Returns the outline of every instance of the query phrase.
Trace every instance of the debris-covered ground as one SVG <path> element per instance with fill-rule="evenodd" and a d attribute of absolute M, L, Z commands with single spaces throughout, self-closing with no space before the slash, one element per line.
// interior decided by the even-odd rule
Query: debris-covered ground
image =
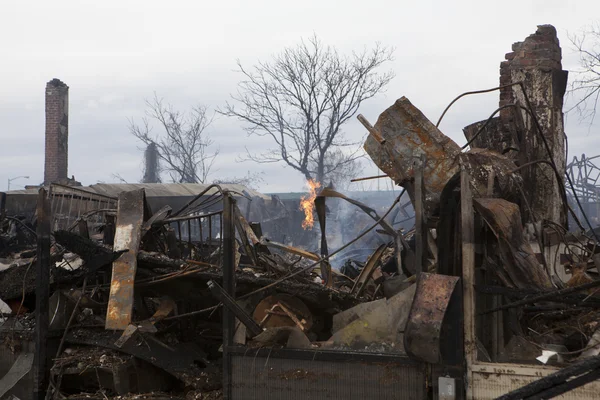
<path fill-rule="evenodd" d="M 298 350 L 297 354 L 338 353 L 361 360 L 363 355 L 393 356 L 429 373 L 422 386 L 430 399 L 438 377 L 461 382 L 466 374 L 490 376 L 488 364 L 518 364 L 519 371 L 548 365 L 556 368 L 514 384 L 504 398 L 549 398 L 587 385 L 600 375 L 600 245 L 566 171 L 562 123 L 563 80 L 556 30 L 542 25 L 535 34 L 514 45 L 501 69 L 501 107 L 488 119 L 464 128 L 468 144 L 460 148 L 404 96 L 383 112 L 373 126 L 360 117 L 370 134 L 364 149 L 383 172 L 404 189 L 387 208 L 374 208 L 327 187 L 315 192 L 303 208 L 314 243 L 306 245 L 277 241 L 239 204 L 253 200 L 246 194 L 211 185 L 176 210 L 168 205 L 152 210 L 144 189 L 124 190 L 112 198 L 64 186 L 40 190 L 35 215 L 30 219 L 1 211 L 0 227 L 0 331 L 6 375 L 0 378 L 0 398 L 8 393 L 18 397 L 28 386 L 47 393 L 46 398 L 91 399 L 220 399 L 231 390 L 258 390 L 257 377 L 252 388 L 231 382 L 231 360 L 222 356 L 231 349 L 257 357 L 261 350 Z M 326 372 L 295 367 L 282 372 L 266 370 L 280 382 L 314 382 L 328 377 Z M 406 213 L 407 196 L 414 210 L 414 229 L 401 229 L 395 221 Z M 402 377 L 386 363 L 389 372 L 378 377 L 378 385 L 386 387 Z M 477 380 L 469 378 L 461 388 L 476 398 Z M 352 206 L 353 217 L 346 220 L 335 210 Z M 279 232 L 287 214 L 278 208 Z M 343 232 L 339 228 L 352 225 L 351 236 Z M 501 380 L 505 368 L 493 375 Z"/>

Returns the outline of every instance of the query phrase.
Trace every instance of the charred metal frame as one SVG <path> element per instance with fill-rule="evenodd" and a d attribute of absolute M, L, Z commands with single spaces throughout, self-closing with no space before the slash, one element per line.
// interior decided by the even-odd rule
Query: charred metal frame
<path fill-rule="evenodd" d="M 218 231 L 219 239 L 223 234 L 223 211 L 216 211 L 204 214 L 197 214 L 171 218 L 165 220 L 164 223 L 172 226 L 175 230 L 177 238 L 182 242 L 187 242 L 191 250 L 192 244 L 196 241 L 200 246 L 212 244 L 212 239 L 217 238 L 212 235 Z M 207 241 L 204 240 L 205 232 L 208 234 Z M 215 228 L 215 223 L 214 219 L 218 219 L 218 224 Z"/>
<path fill-rule="evenodd" d="M 588 157 L 583 153 L 579 159 L 576 155 L 566 168 L 566 173 L 573 183 L 573 190 L 577 195 L 586 214 L 590 217 L 600 217 L 600 168 L 593 162 L 600 157 L 600 156 Z M 583 219 L 583 215 L 582 210 L 577 207 L 573 207 L 578 218 Z"/>

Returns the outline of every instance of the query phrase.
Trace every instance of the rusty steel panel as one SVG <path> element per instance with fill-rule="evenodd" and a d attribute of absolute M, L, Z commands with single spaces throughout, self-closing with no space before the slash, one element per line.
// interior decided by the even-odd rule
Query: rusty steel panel
<path fill-rule="evenodd" d="M 113 251 L 129 250 L 113 263 L 113 267 L 109 301 L 105 326 L 106 329 L 125 330 L 131 321 L 132 317 L 134 294 L 134 282 L 137 266 L 137 257 L 141 239 L 141 230 L 143 225 L 145 196 L 144 189 L 127 192 L 119 194 L 116 228 Z"/>
<path fill-rule="evenodd" d="M 390 400 L 394 399 L 413 400 L 427 399 L 426 378 L 425 369 L 419 365 L 406 365 L 390 362 L 348 362 L 277 358 L 273 357 L 266 358 L 246 356 L 232 356 L 232 398 L 252 400 L 302 400 L 306 399 L 317 400 Z"/>
<path fill-rule="evenodd" d="M 438 363 L 442 362 L 441 342 L 442 338 L 442 329 L 447 310 L 453 293 L 459 280 L 458 277 L 437 274 L 421 273 L 417 280 L 417 287 L 405 330 L 404 342 L 407 353 L 411 358 L 430 363 Z"/>
<path fill-rule="evenodd" d="M 410 183 L 414 179 L 413 156 L 420 151 L 425 159 L 423 174 L 425 185 L 425 208 L 428 213 L 432 211 L 438 203 L 441 192 L 448 181 L 459 169 L 457 157 L 460 153 L 460 147 L 431 123 L 406 97 L 402 97 L 380 115 L 374 127 L 386 141 L 382 144 L 370 135 L 364 144 L 364 148 L 376 165 L 398 184 L 406 188 L 413 200 L 414 194 Z"/>

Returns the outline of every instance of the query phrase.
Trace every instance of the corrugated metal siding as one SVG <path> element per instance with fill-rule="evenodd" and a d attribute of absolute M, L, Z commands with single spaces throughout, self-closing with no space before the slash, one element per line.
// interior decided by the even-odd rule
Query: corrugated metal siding
<path fill-rule="evenodd" d="M 210 185 L 204 184 L 167 183 L 153 184 L 145 184 L 141 183 L 123 184 L 95 184 L 88 186 L 74 187 L 77 189 L 112 197 L 117 197 L 119 193 L 144 188 L 147 197 L 164 197 L 169 196 L 192 197 L 199 194 Z M 270 197 L 242 185 L 234 184 L 223 184 L 219 185 L 224 189 L 230 190 L 241 193 L 246 193 L 251 197 L 259 197 L 269 201 Z M 15 190 L 6 192 L 9 196 L 20 195 L 37 195 L 39 189 L 26 189 L 24 190 Z M 217 189 L 212 189 L 206 195 L 217 193 Z M 239 196 L 234 193 L 234 198 Z"/>
<path fill-rule="evenodd" d="M 232 396 L 234 400 L 282 400 L 305 399 L 318 400 L 323 399 L 336 400 L 391 399 L 420 400 L 425 398 L 425 375 L 422 366 L 387 363 L 336 362 L 269 358 L 242 356 L 232 356 Z"/>
<path fill-rule="evenodd" d="M 192 197 L 204 191 L 210 185 L 206 184 L 172 183 L 150 184 L 139 183 L 131 184 L 93 184 L 85 189 L 101 194 L 113 197 L 117 197 L 120 192 L 129 191 L 141 189 L 145 189 L 146 197 L 177 196 Z M 223 184 L 219 185 L 224 189 L 235 191 L 241 193 L 246 193 L 252 197 L 261 197 L 267 200 L 271 198 L 242 185 L 234 184 Z M 207 195 L 217 193 L 217 189 L 215 188 L 208 191 Z"/>

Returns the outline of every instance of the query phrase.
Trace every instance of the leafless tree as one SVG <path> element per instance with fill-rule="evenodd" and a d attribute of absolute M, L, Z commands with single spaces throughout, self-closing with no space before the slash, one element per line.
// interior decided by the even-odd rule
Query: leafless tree
<path fill-rule="evenodd" d="M 337 190 L 345 190 L 349 188 L 351 179 L 355 178 L 362 172 L 363 168 L 360 159 L 362 156 L 358 151 L 354 157 L 349 157 L 339 148 L 335 148 L 327 153 L 324 162 L 324 180 L 323 185 L 327 186 L 331 185 Z M 316 170 L 316 166 L 314 166 L 310 169 Z"/>
<path fill-rule="evenodd" d="M 569 39 L 575 48 L 579 55 L 579 59 L 580 69 L 573 74 L 575 78 L 571 82 L 571 86 L 570 91 L 575 99 L 575 105 L 570 109 L 577 109 L 584 120 L 589 120 L 591 125 L 595 119 L 598 103 L 600 96 L 600 22 L 583 29 L 578 35 L 569 35 Z"/>
<path fill-rule="evenodd" d="M 326 178 L 359 157 L 359 150 L 347 151 L 357 148 L 358 142 L 350 142 L 344 136 L 342 125 L 355 115 L 361 104 L 383 90 L 394 76 L 393 72 L 377 73 L 381 65 L 392 59 L 393 50 L 377 44 L 374 48 L 347 56 L 339 54 L 335 48 L 324 45 L 314 36 L 294 47 L 285 49 L 269 62 L 261 62 L 249 69 L 244 68 L 238 59 L 238 66 L 244 78 L 238 85 L 238 90 L 221 113 L 238 119 L 245 123 L 245 130 L 250 135 L 265 136 L 271 139 L 273 147 L 260 154 L 252 154 L 247 150 L 247 158 L 260 163 L 273 163 L 282 161 L 302 174 L 308 179 L 314 179 L 323 184 Z"/>
<path fill-rule="evenodd" d="M 188 113 L 184 113 L 174 110 L 170 104 L 164 104 L 163 100 L 154 95 L 154 99 L 146 101 L 147 109 L 141 125 L 136 125 L 132 118 L 129 128 L 130 132 L 147 146 L 154 143 L 161 161 L 162 169 L 169 174 L 173 182 L 186 183 L 206 183 L 210 172 L 219 150 L 217 149 L 212 150 L 213 141 L 205 131 L 212 122 L 213 117 L 208 115 L 207 106 L 197 106 Z M 160 126 L 160 133 L 153 135 L 150 121 L 158 122 Z"/>

